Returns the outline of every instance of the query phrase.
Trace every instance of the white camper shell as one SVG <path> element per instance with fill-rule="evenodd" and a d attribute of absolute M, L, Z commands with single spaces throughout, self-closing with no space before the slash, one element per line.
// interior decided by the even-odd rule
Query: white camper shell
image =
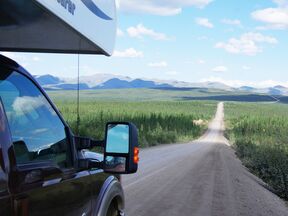
<path fill-rule="evenodd" d="M 97 54 L 112 55 L 114 47 L 116 32 L 116 11 L 115 0 L 0 0 L 0 51 L 41 52 L 66 53 Z"/>

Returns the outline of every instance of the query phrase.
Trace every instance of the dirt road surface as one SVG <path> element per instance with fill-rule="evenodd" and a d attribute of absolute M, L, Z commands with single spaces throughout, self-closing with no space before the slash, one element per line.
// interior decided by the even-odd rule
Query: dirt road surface
<path fill-rule="evenodd" d="M 267 189 L 262 181 L 248 171 L 237 158 L 234 152 L 223 135 L 224 127 L 224 112 L 223 103 L 219 103 L 214 120 L 210 123 L 208 131 L 199 139 L 191 143 L 181 144 L 163 145 L 142 150 L 140 154 L 140 161 L 138 174 L 123 176 L 123 183 L 126 199 L 126 212 L 128 216 L 214 216 L 288 216 L 288 208 L 283 201 Z"/>

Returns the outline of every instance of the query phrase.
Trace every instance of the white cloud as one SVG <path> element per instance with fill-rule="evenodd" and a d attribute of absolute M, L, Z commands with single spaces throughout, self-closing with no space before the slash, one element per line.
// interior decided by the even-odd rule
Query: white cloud
<path fill-rule="evenodd" d="M 47 106 L 46 101 L 43 96 L 34 97 L 28 96 L 24 96 L 20 97 L 17 97 L 14 101 L 12 105 L 14 112 L 15 110 L 16 115 L 23 115 L 29 113 L 34 110 L 42 106 Z"/>
<path fill-rule="evenodd" d="M 25 53 L 21 53 L 9 52 L 3 51 L 5 52 L 0 52 L 0 54 L 1 54 L 7 57 L 12 59 L 20 64 L 24 67 L 26 67 L 30 65 L 31 63 L 40 61 L 41 60 L 40 57 L 33 54 L 33 55 L 29 53 L 30 54 Z"/>
<path fill-rule="evenodd" d="M 264 88 L 271 87 L 279 85 L 288 87 L 288 81 L 285 82 L 284 80 L 283 82 L 272 80 L 254 81 L 232 80 L 228 80 L 218 77 L 213 77 L 214 76 L 205 79 L 201 79 L 200 82 L 218 82 L 234 87 L 249 86 L 257 88 Z"/>
<path fill-rule="evenodd" d="M 270 36 L 266 36 L 262 34 L 258 33 L 249 32 L 249 33 L 244 34 L 240 37 L 244 40 L 251 40 L 257 42 L 264 42 L 274 44 L 278 43 L 277 39 Z"/>
<path fill-rule="evenodd" d="M 278 43 L 277 39 L 270 36 L 266 36 L 262 34 L 258 33 L 249 32 L 242 35 L 241 35 L 239 39 L 233 38 L 229 39 L 228 42 L 218 42 L 215 46 L 215 48 L 221 48 L 225 50 L 230 53 L 236 54 L 255 55 L 258 53 L 262 52 L 262 48 L 259 45 L 259 43 L 263 43 L 276 44 Z"/>
<path fill-rule="evenodd" d="M 14 59 L 19 56 L 17 55 L 16 54 L 12 52 L 8 52 L 4 51 L 5 52 L 0 52 L 0 54 L 12 59 Z"/>
<path fill-rule="evenodd" d="M 215 26 L 208 20 L 210 19 L 204 18 L 196 18 L 195 21 L 198 25 L 208 28 L 212 28 Z"/>
<path fill-rule="evenodd" d="M 32 60 L 36 62 L 40 61 L 40 58 L 38 56 L 34 56 L 33 55 Z"/>
<path fill-rule="evenodd" d="M 119 37 L 123 37 L 124 36 L 124 32 L 119 28 L 117 28 L 117 36 Z"/>
<path fill-rule="evenodd" d="M 181 13 L 183 7 L 188 7 L 192 6 L 200 8 L 203 8 L 213 1 L 211 0 L 158 0 L 136 0 L 138 1 L 132 0 L 118 0 L 117 5 L 119 6 L 120 10 L 126 12 L 139 14 L 140 13 L 158 15 L 163 16 L 167 16 L 176 15 Z"/>
<path fill-rule="evenodd" d="M 217 66 L 211 70 L 214 72 L 224 72 L 228 71 L 228 68 L 225 66 Z"/>
<path fill-rule="evenodd" d="M 280 7 L 288 7 L 288 1 L 286 0 L 273 0 L 274 4 L 275 3 Z"/>
<path fill-rule="evenodd" d="M 174 76 L 180 74 L 176 71 L 170 71 L 166 72 L 167 75 Z"/>
<path fill-rule="evenodd" d="M 288 29 L 288 8 L 266 8 L 266 9 L 254 11 L 251 15 L 254 19 L 264 23 L 267 25 L 262 28 L 265 29 Z"/>
<path fill-rule="evenodd" d="M 194 61 L 190 59 L 187 59 L 182 62 L 185 64 L 194 64 Z"/>
<path fill-rule="evenodd" d="M 251 67 L 249 66 L 244 65 L 243 67 L 242 65 L 242 69 L 245 70 L 251 70 Z"/>
<path fill-rule="evenodd" d="M 196 62 L 198 63 L 196 64 L 205 64 L 206 62 L 206 61 L 202 59 L 198 59 Z"/>
<path fill-rule="evenodd" d="M 138 51 L 133 48 L 129 48 L 123 51 L 119 51 L 115 50 L 113 56 L 114 57 L 129 58 L 135 58 L 144 57 L 144 55 L 142 51 Z"/>
<path fill-rule="evenodd" d="M 241 21 L 236 19 L 232 20 L 234 19 L 222 19 L 221 22 L 228 25 L 231 25 L 240 27 L 241 25 Z"/>
<path fill-rule="evenodd" d="M 168 65 L 166 61 L 162 61 L 160 62 L 152 62 L 147 65 L 150 67 L 167 67 Z"/>
<path fill-rule="evenodd" d="M 206 36 L 201 36 L 197 37 L 197 40 L 206 40 L 210 39 Z"/>
<path fill-rule="evenodd" d="M 128 33 L 130 37 L 139 38 L 143 38 L 143 36 L 147 36 L 155 40 L 169 40 L 168 36 L 163 33 L 159 33 L 154 31 L 153 29 L 149 29 L 142 25 L 143 24 L 139 24 L 135 27 L 129 27 L 127 30 Z"/>

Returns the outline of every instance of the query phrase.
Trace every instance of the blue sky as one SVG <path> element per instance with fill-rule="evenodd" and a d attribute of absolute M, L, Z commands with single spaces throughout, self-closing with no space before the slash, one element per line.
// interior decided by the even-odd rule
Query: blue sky
<path fill-rule="evenodd" d="M 288 86 L 287 70 L 288 66 L 288 0 L 209 0 L 118 0 L 118 33 L 114 56 L 108 57 L 85 55 L 80 55 L 80 67 L 81 75 L 90 75 L 98 73 L 107 73 L 123 75 L 138 78 L 169 79 L 193 82 L 204 81 L 220 81 L 232 85 L 243 85 L 266 86 L 280 84 Z M 51 74 L 64 77 L 75 77 L 77 73 L 77 55 L 8 53 L 22 64 L 33 74 Z"/>

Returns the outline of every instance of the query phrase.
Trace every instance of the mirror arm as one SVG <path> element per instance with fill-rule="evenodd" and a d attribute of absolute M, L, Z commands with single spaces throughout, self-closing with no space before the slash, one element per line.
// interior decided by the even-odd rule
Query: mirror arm
<path fill-rule="evenodd" d="M 96 168 L 103 169 L 104 165 L 104 164 L 105 163 L 94 160 L 88 159 L 80 159 L 78 163 L 79 168 L 82 169 L 88 170 L 89 169 Z"/>
<path fill-rule="evenodd" d="M 92 168 L 96 168 L 103 169 L 104 167 L 104 162 L 94 161 L 96 160 L 92 161 L 94 160 L 90 160 L 89 163 L 89 168 L 91 169 Z"/>
<path fill-rule="evenodd" d="M 94 147 L 104 147 L 104 140 L 93 140 L 89 138 L 83 137 L 74 136 L 74 140 L 77 150 L 88 149 L 90 149 Z"/>
<path fill-rule="evenodd" d="M 91 148 L 96 147 L 104 147 L 104 145 L 105 141 L 103 140 L 91 140 Z"/>

